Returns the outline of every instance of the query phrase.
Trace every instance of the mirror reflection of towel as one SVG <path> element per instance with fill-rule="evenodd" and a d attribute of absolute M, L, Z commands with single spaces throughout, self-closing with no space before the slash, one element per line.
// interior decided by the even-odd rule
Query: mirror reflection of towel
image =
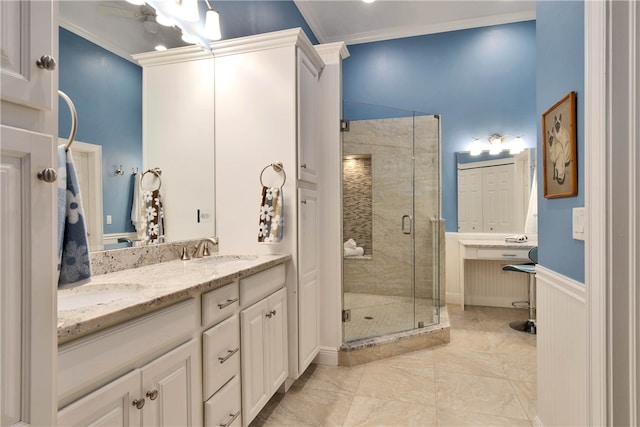
<path fill-rule="evenodd" d="M 142 210 L 142 217 L 140 222 L 144 230 L 145 239 L 147 243 L 161 243 L 164 236 L 164 224 L 163 209 L 160 192 L 157 188 L 151 191 L 145 190 L 143 196 L 144 207 Z"/>
<path fill-rule="evenodd" d="M 263 243 L 276 243 L 282 241 L 284 230 L 284 205 L 282 188 L 276 187 L 270 187 L 262 186 L 262 193 L 259 218 L 258 242 Z"/>

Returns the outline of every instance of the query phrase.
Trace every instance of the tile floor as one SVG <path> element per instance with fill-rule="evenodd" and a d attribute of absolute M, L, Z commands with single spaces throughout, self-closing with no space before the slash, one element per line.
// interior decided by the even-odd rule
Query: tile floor
<path fill-rule="evenodd" d="M 313 365 L 297 380 L 286 394 L 276 394 L 252 423 L 250 427 L 267 426 L 531 426 L 536 413 L 536 337 L 511 330 L 508 325 L 511 320 L 527 318 L 525 310 L 470 306 L 463 313 L 458 306 L 449 305 L 448 309 L 451 322 L 451 340 L 449 344 L 349 368 Z"/>
<path fill-rule="evenodd" d="M 351 310 L 351 321 L 345 324 L 344 332 L 346 341 L 352 341 L 364 338 L 381 336 L 412 329 L 414 324 L 414 309 L 415 311 L 415 320 L 424 322 L 425 326 L 438 322 L 433 299 L 405 297 L 399 296 L 388 296 L 360 293 L 344 292 L 344 307 Z"/>

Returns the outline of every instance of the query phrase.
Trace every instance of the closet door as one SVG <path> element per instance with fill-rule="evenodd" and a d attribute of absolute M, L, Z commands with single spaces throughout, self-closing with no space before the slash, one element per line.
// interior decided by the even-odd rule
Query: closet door
<path fill-rule="evenodd" d="M 478 168 L 472 169 L 463 169 L 458 171 L 458 232 L 482 232 L 483 203 L 482 184 L 482 169 Z"/>
<path fill-rule="evenodd" d="M 482 182 L 483 210 L 483 232 L 516 232 L 514 214 L 514 168 L 513 164 L 509 164 L 485 168 L 481 169 L 483 173 Z"/>

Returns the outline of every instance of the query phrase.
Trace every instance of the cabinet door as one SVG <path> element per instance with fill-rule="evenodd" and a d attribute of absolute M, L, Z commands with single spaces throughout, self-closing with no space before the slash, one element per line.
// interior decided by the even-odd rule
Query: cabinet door
<path fill-rule="evenodd" d="M 58 413 L 58 420 L 57 425 L 61 427 L 72 426 L 103 426 L 132 427 L 141 425 L 141 412 L 133 403 L 135 399 L 140 399 L 140 371 L 136 370 L 112 382 L 62 409 Z"/>
<path fill-rule="evenodd" d="M 201 407 L 200 383 L 199 356 L 198 345 L 196 341 L 192 340 L 146 365 L 141 369 L 142 377 L 142 396 L 146 401 L 143 410 L 143 425 L 150 427 L 173 426 L 192 426 L 201 425 L 201 412 L 197 409 Z"/>
<path fill-rule="evenodd" d="M 298 373 L 302 373 L 313 360 L 319 351 L 319 290 L 318 286 L 319 264 L 319 229 L 318 225 L 319 217 L 319 207 L 316 191 L 301 189 L 299 193 L 300 206 L 299 211 L 299 232 L 298 236 L 299 260 L 298 265 L 299 277 L 298 300 L 299 304 L 298 315 Z"/>
<path fill-rule="evenodd" d="M 288 364 L 287 329 L 286 296 L 285 289 L 281 289 L 268 298 L 269 306 L 269 313 L 272 316 L 268 318 L 269 333 L 268 338 L 270 385 L 270 390 L 269 397 L 272 396 L 287 378 Z"/>
<path fill-rule="evenodd" d="M 482 193 L 482 177 L 480 167 L 473 169 L 464 169 L 458 171 L 458 232 L 482 232 L 482 208 L 483 204 Z"/>
<path fill-rule="evenodd" d="M 0 244 L 0 355 L 0 425 L 7 426 L 27 421 L 34 425 L 51 425 L 55 423 L 56 411 L 54 382 L 57 350 L 57 339 L 53 331 L 56 320 L 56 280 L 55 217 L 57 200 L 54 196 L 57 189 L 56 183 L 47 183 L 37 179 L 37 172 L 54 166 L 53 149 L 54 142 L 51 136 L 2 125 L 0 129 L 0 234 L 2 238 Z"/>
<path fill-rule="evenodd" d="M 317 159 L 317 116 L 318 112 L 317 105 L 317 101 L 318 71 L 301 49 L 297 49 L 298 91 L 298 167 L 299 172 L 298 179 L 313 183 L 317 183 L 318 178 Z"/>
<path fill-rule="evenodd" d="M 483 215 L 483 232 L 516 232 L 514 224 L 514 168 L 513 164 L 490 167 L 482 169 L 483 175 L 482 179 Z"/>
<path fill-rule="evenodd" d="M 53 2 L 45 1 L 40 1 L 18 0 L 20 1 L 0 1 L 0 16 L 2 32 L 0 57 L 1 77 L 1 99 L 41 110 L 52 110 L 52 83 L 54 76 L 54 72 L 36 67 L 36 61 L 43 55 L 52 55 L 55 51 L 53 41 L 58 39 L 52 36 L 54 29 L 52 19 Z"/>
<path fill-rule="evenodd" d="M 242 374 L 242 416 L 244 425 L 248 425 L 259 412 L 271 396 L 270 389 L 268 352 L 269 322 L 269 304 L 267 299 L 263 299 L 241 312 L 241 342 Z"/>

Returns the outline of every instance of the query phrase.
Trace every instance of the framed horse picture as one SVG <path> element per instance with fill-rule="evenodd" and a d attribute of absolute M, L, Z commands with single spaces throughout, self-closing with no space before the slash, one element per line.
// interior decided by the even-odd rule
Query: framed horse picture
<path fill-rule="evenodd" d="M 576 145 L 576 92 L 570 92 L 549 109 L 542 115 L 543 155 L 544 197 L 549 198 L 568 197 L 577 195 L 577 168 Z"/>

